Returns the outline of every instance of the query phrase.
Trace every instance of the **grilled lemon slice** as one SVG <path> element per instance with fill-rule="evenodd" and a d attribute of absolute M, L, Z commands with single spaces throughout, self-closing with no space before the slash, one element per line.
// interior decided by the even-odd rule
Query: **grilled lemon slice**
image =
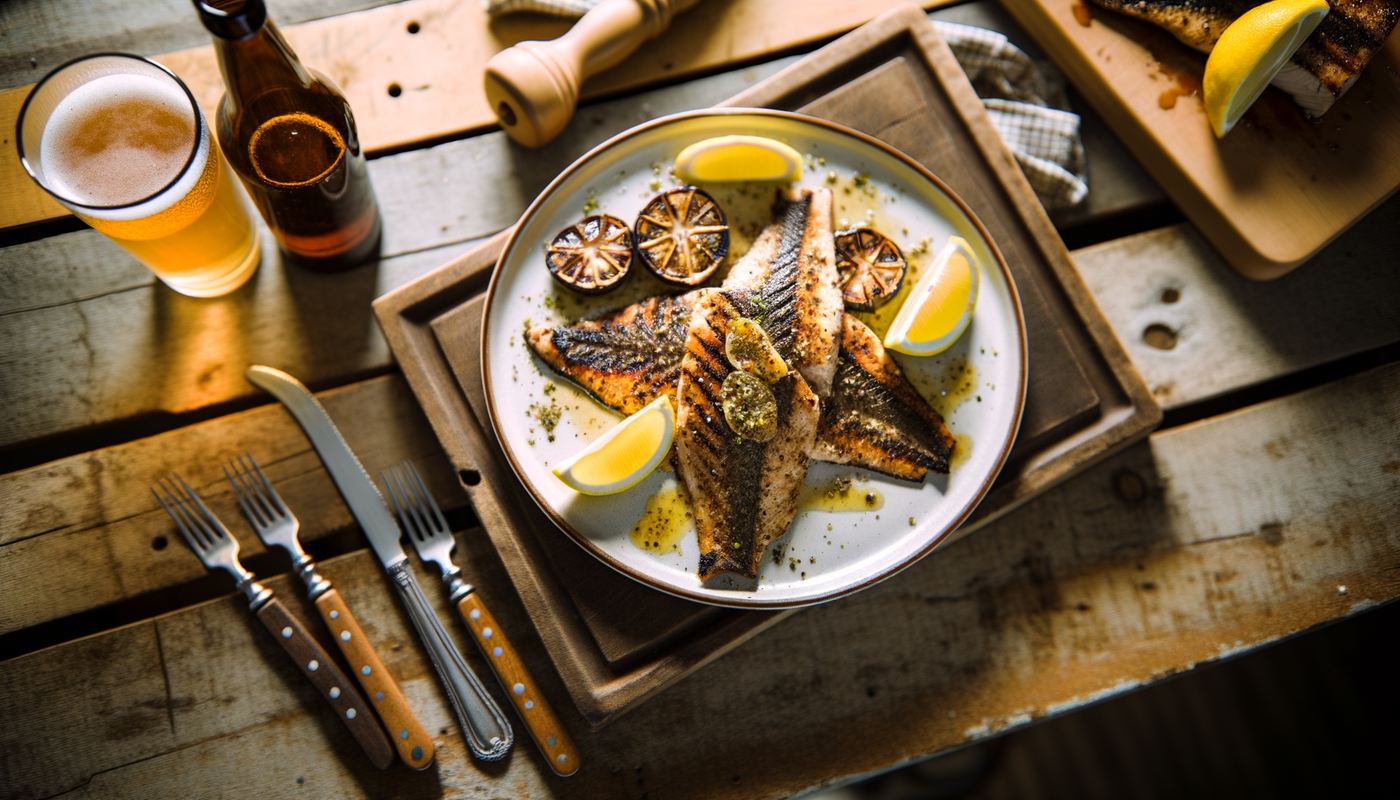
<path fill-rule="evenodd" d="M 1231 23 L 1220 36 L 1209 56 L 1203 78 L 1203 103 L 1214 132 L 1219 138 L 1227 134 L 1264 91 L 1274 77 L 1329 12 L 1327 0 L 1273 0 L 1251 9 Z"/>
<path fill-rule="evenodd" d="M 552 472 L 566 485 L 582 494 L 598 496 L 620 493 L 637 484 L 653 471 L 670 450 L 674 436 L 675 418 L 670 398 L 663 395 L 624 420 L 576 455 L 556 465 Z"/>
<path fill-rule="evenodd" d="M 728 252 L 729 242 L 729 228 L 723 211 L 709 194 L 695 187 L 684 187 L 663 192 L 648 202 L 639 215 L 635 224 L 636 249 L 643 262 L 663 281 L 677 285 L 691 287 L 704 282 L 719 266 Z"/>
<path fill-rule="evenodd" d="M 934 355 L 947 349 L 962 335 L 971 320 L 977 297 L 979 268 L 977 258 L 966 241 L 958 237 L 951 237 L 947 244 L 920 279 L 891 324 L 884 341 L 886 348 L 909 355 L 922 356 Z"/>
<path fill-rule="evenodd" d="M 683 149 L 676 159 L 675 172 L 684 180 L 695 182 L 756 181 L 789 182 L 801 176 L 801 156 L 795 149 L 781 142 L 764 137 L 745 135 L 731 135 L 702 140 Z"/>

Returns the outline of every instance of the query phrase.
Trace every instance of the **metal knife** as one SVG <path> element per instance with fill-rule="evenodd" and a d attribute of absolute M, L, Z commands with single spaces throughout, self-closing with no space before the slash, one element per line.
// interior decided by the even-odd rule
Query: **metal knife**
<path fill-rule="evenodd" d="M 387 508 L 378 489 L 323 408 L 305 386 L 286 372 L 255 364 L 244 373 L 248 380 L 280 400 L 304 429 L 393 582 L 446 688 L 474 755 L 489 762 L 503 758 L 511 748 L 514 738 L 511 726 L 446 633 L 415 578 L 400 543 L 401 530 Z"/>

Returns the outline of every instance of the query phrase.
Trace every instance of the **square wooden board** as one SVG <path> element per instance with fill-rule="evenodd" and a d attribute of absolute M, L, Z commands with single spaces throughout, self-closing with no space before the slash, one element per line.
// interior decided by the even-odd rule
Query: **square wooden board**
<path fill-rule="evenodd" d="M 936 172 L 979 216 L 1004 254 L 1017 283 L 1027 320 L 1030 365 L 1026 409 L 1010 461 L 970 521 L 946 541 L 954 540 L 1152 431 L 1162 413 L 1080 280 L 1059 237 L 1012 158 L 999 139 L 966 77 L 926 16 L 915 6 L 887 13 L 723 105 L 791 109 L 841 123 L 886 141 Z M 437 433 L 580 712 L 595 729 L 792 612 L 737 611 L 701 605 L 659 593 L 612 571 L 576 546 L 544 516 L 509 469 L 485 415 L 479 360 L 483 295 L 506 235 L 501 234 L 472 252 L 375 301 L 375 311 L 391 347 Z"/>

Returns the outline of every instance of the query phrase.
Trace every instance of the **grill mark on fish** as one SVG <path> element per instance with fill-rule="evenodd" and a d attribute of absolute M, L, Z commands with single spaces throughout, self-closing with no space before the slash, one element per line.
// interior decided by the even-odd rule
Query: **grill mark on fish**
<path fill-rule="evenodd" d="M 715 361 L 726 361 L 727 357 L 724 346 L 701 339 L 700 343 L 705 349 L 708 355 Z"/>
<path fill-rule="evenodd" d="M 774 221 L 763 231 L 746 254 L 734 264 L 721 287 L 742 315 L 759 321 L 780 355 L 804 376 L 812 390 L 822 397 L 830 392 L 843 305 L 835 263 L 831 215 L 832 198 L 829 189 L 800 189 L 779 191 L 774 206 Z"/>
<path fill-rule="evenodd" d="M 693 501 L 700 555 L 697 572 L 701 581 L 722 573 L 737 573 L 754 579 L 764 550 L 772 540 L 783 534 L 796 512 L 796 495 L 803 481 L 819 418 L 819 402 L 799 373 L 790 372 L 771 386 L 778 408 L 777 434 L 765 443 L 737 436 L 728 426 L 720 401 L 722 380 L 735 370 L 718 344 L 725 340 L 729 323 L 741 313 L 722 292 L 714 292 L 701 297 L 693 312 L 687 353 L 682 362 L 678 393 L 677 438 L 678 470 Z"/>
<path fill-rule="evenodd" d="M 930 470 L 944 475 L 956 444 L 941 415 L 916 391 L 877 338 L 862 322 L 849 314 L 844 316 L 844 328 L 833 395 L 825 400 L 814 459 L 851 464 L 907 480 L 921 481 Z"/>
<path fill-rule="evenodd" d="M 635 413 L 662 393 L 674 398 L 679 376 L 680 362 L 684 355 L 694 292 L 683 295 L 654 297 L 570 326 L 532 328 L 525 334 L 528 344 L 553 370 L 575 382 L 600 402 L 625 414 Z"/>
<path fill-rule="evenodd" d="M 812 203 L 811 195 L 805 195 L 794 201 L 780 200 L 782 223 L 782 233 L 776 253 L 770 262 L 766 279 L 756 294 L 747 298 L 750 305 L 759 305 L 762 317 L 762 326 L 778 352 L 787 360 L 795 360 L 798 354 L 794 352 L 796 344 L 796 303 L 799 284 L 797 270 L 803 239 Z"/>

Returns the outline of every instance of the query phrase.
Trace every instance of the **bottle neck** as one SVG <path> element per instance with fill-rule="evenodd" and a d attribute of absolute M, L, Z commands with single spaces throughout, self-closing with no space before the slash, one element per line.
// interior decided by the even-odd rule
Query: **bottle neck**
<path fill-rule="evenodd" d="M 272 89 L 311 88 L 315 81 L 268 16 L 261 0 L 195 0 L 203 23 L 212 35 L 213 44 L 226 91 L 226 98 L 236 110 Z"/>

